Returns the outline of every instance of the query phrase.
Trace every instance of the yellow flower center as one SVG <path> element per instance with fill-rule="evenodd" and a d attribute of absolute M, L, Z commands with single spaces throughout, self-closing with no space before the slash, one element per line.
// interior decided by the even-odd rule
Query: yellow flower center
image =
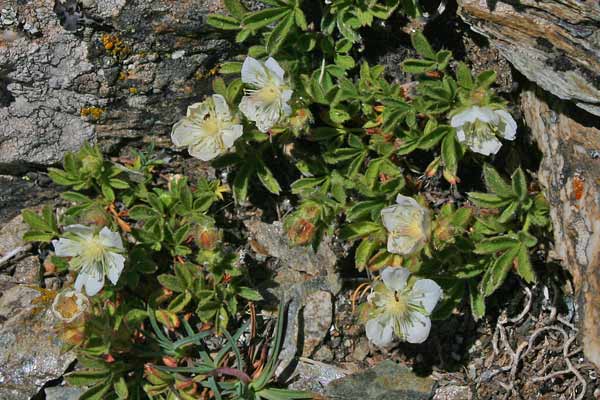
<path fill-rule="evenodd" d="M 405 225 L 397 227 L 392 233 L 392 235 L 401 236 L 405 236 L 413 238 L 421 238 L 424 234 L 423 230 L 421 225 L 419 216 L 416 215 L 411 218 L 409 223 Z"/>
<path fill-rule="evenodd" d="M 387 312 L 394 315 L 399 316 L 405 315 L 408 310 L 408 300 L 406 296 L 401 293 L 395 291 L 391 293 L 390 298 L 386 305 Z"/>
<path fill-rule="evenodd" d="M 268 85 L 258 91 L 257 95 L 261 102 L 270 103 L 272 103 L 280 97 L 280 91 L 278 87 L 274 85 Z"/>
<path fill-rule="evenodd" d="M 212 136 L 217 135 L 220 131 L 218 122 L 216 118 L 210 117 L 209 118 L 205 120 L 203 124 L 203 128 L 207 134 L 211 135 Z"/>
<path fill-rule="evenodd" d="M 107 249 L 105 245 L 101 243 L 98 237 L 94 237 L 85 243 L 85 247 L 82 255 L 84 259 L 97 262 L 102 260 Z"/>

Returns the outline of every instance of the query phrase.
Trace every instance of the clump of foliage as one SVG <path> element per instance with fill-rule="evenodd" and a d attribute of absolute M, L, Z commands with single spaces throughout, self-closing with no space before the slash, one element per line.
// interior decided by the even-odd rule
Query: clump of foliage
<path fill-rule="evenodd" d="M 474 77 L 466 64 L 454 62 L 450 50 L 435 51 L 420 32 L 410 38 L 419 58 L 405 60 L 401 67 L 415 79 L 407 82 L 388 82 L 382 66 L 369 64 L 361 55 L 361 29 L 396 13 L 419 15 L 417 3 L 388 0 L 334 0 L 318 5 L 298 0 L 263 0 L 268 7 L 251 13 L 237 0 L 225 0 L 230 15 L 210 15 L 209 24 L 236 33 L 235 40 L 249 44 L 248 54 L 221 66 L 221 75 L 213 81 L 214 95 L 189 107 L 187 116 L 173 127 L 172 138 L 174 145 L 232 175 L 231 186 L 218 180 L 201 179 L 194 183 L 179 175 L 163 176 L 164 162 L 155 158 L 152 149 L 121 163 L 107 160 L 97 148 L 88 146 L 65 157 L 63 168 L 49 170 L 53 181 L 68 188 L 62 196 L 71 205 L 59 215 L 46 208 L 41 216 L 28 211 L 23 214 L 31 229 L 26 238 L 52 246 L 51 264 L 75 286 L 57 295 L 52 307 L 63 323 L 62 338 L 77 350 L 84 369 L 68 375 L 69 382 L 90 387 L 83 399 L 140 398 L 173 399 L 281 399 L 310 398 L 311 394 L 278 388 L 274 376 L 283 330 L 285 304 L 280 305 L 276 328 L 267 317 L 256 317 L 255 305 L 267 305 L 240 259 L 237 243 L 228 241 L 215 217 L 231 195 L 237 205 L 248 205 L 257 193 L 276 201 L 281 194 L 292 197 L 293 210 L 285 216 L 284 225 L 290 243 L 317 248 L 325 234 L 352 244 L 356 269 L 383 276 L 372 282 L 372 292 L 359 309 L 371 340 L 384 348 L 392 342 L 394 333 L 399 339 L 422 343 L 429 333 L 430 318 L 447 319 L 456 307 L 467 301 L 475 318 L 484 317 L 486 300 L 501 286 L 511 271 L 529 284 L 537 280 L 531 256 L 549 230 L 548 207 L 542 194 L 528 180 L 523 168 L 515 168 L 507 178 L 489 163 L 505 141 L 514 139 L 518 127 L 492 88 L 496 75 L 488 70 Z M 417 332 L 409 329 L 419 322 L 425 327 Z"/>

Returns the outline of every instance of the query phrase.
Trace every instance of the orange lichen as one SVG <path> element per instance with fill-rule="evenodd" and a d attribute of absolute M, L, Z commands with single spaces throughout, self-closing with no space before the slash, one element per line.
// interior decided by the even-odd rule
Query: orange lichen
<path fill-rule="evenodd" d="M 95 107 L 85 107 L 80 110 L 80 115 L 83 117 L 89 117 L 92 119 L 97 120 L 102 116 L 105 111 L 101 108 Z"/>
<path fill-rule="evenodd" d="M 100 40 L 104 46 L 105 50 L 111 55 L 117 58 L 122 58 L 126 56 L 130 53 L 130 48 L 116 35 L 104 33 Z"/>

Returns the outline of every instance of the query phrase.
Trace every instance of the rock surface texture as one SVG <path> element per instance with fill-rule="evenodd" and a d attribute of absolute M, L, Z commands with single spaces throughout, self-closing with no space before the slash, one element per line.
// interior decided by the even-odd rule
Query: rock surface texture
<path fill-rule="evenodd" d="M 229 55 L 230 46 L 226 40 L 215 38 L 205 23 L 206 15 L 220 8 L 219 0 L 188 0 L 175 2 L 164 0 L 139 1 L 135 0 L 87 0 L 79 2 L 73 0 L 33 1 L 5 0 L 0 8 L 0 173 L 16 173 L 34 165 L 46 165 L 59 162 L 66 151 L 74 150 L 87 141 L 115 144 L 127 139 L 167 133 L 172 123 L 182 116 L 186 106 L 202 97 L 208 90 L 210 80 L 206 79 L 219 61 Z"/>
<path fill-rule="evenodd" d="M 529 79 L 561 99 L 573 101 L 576 105 L 600 117 L 600 28 L 600 7 L 597 1 L 589 0 L 580 1 L 572 0 L 561 1 L 547 0 L 525 0 L 517 2 L 499 2 L 495 0 L 459 0 L 459 14 L 474 30 L 489 38 L 492 45 L 523 74 Z"/>
<path fill-rule="evenodd" d="M 572 275 L 580 307 L 581 319 L 581 332 L 585 356 L 600 367 L 600 273 L 600 126 L 577 121 L 579 112 L 569 113 L 565 105 L 555 101 L 550 105 L 541 99 L 535 91 L 527 91 L 522 94 L 522 106 L 525 120 L 544 155 L 538 178 L 545 187 L 545 193 L 551 205 L 555 244 L 555 252 Z"/>

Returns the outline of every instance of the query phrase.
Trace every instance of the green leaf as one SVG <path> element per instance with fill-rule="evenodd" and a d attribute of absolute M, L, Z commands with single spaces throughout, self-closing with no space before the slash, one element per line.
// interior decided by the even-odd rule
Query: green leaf
<path fill-rule="evenodd" d="M 288 12 L 285 16 L 285 18 L 278 23 L 272 31 L 267 41 L 266 46 L 267 50 L 270 55 L 276 54 L 279 50 L 288 37 L 291 29 L 294 24 L 294 15 L 292 12 Z"/>
<path fill-rule="evenodd" d="M 236 174 L 233 183 L 233 191 L 235 200 L 239 204 L 246 200 L 250 176 L 251 176 L 254 170 L 253 165 L 245 164 Z"/>
<path fill-rule="evenodd" d="M 519 207 L 519 203 L 517 201 L 513 201 L 513 202 L 509 204 L 509 206 L 504 209 L 504 210 L 498 218 L 498 222 L 502 223 L 506 223 L 514 218 L 517 212 Z"/>
<path fill-rule="evenodd" d="M 26 232 L 23 236 L 23 240 L 27 242 L 41 242 L 48 243 L 56 236 L 52 233 L 41 232 L 35 231 L 28 231 L 30 232 Z"/>
<path fill-rule="evenodd" d="M 302 192 L 306 190 L 312 189 L 322 184 L 328 178 L 302 178 L 292 183 L 291 187 L 292 193 L 297 194 Z"/>
<path fill-rule="evenodd" d="M 191 294 L 187 290 L 178 295 L 170 302 L 168 306 L 168 310 L 173 313 L 178 313 L 183 311 L 185 307 L 189 304 L 192 299 Z"/>
<path fill-rule="evenodd" d="M 241 20 L 247 12 L 246 8 L 245 7 L 240 1 L 241 0 L 224 0 L 224 2 L 225 6 L 231 15 L 239 20 Z"/>
<path fill-rule="evenodd" d="M 456 74 L 457 80 L 459 85 L 464 88 L 468 89 L 472 89 L 474 85 L 473 77 L 470 70 L 464 62 L 460 62 L 457 67 Z"/>
<path fill-rule="evenodd" d="M 105 199 L 111 202 L 113 202 L 115 199 L 115 194 L 113 190 L 109 185 L 110 184 L 102 184 L 101 188 L 103 196 L 105 197 Z"/>
<path fill-rule="evenodd" d="M 473 280 L 469 280 L 469 290 L 470 304 L 472 313 L 475 320 L 478 320 L 484 317 L 486 308 L 485 305 L 485 298 L 483 294 L 478 290 L 477 286 Z"/>
<path fill-rule="evenodd" d="M 255 31 L 283 18 L 291 14 L 290 8 L 286 7 L 274 7 L 272 8 L 268 8 L 247 14 L 243 20 L 243 28 L 253 31 Z"/>
<path fill-rule="evenodd" d="M 129 398 L 129 393 L 127 385 L 124 378 L 120 377 L 118 381 L 114 383 L 113 387 L 115 392 L 119 398 L 125 400 Z"/>
<path fill-rule="evenodd" d="M 517 260 L 517 272 L 526 282 L 531 284 L 536 282 L 536 276 L 531 263 L 527 246 L 521 245 L 519 249 Z"/>
<path fill-rule="evenodd" d="M 491 70 L 490 70 L 482 72 L 478 75 L 476 79 L 477 83 L 477 86 L 480 87 L 486 88 L 490 86 L 495 82 L 496 78 L 496 72 Z"/>
<path fill-rule="evenodd" d="M 263 300 L 263 296 L 257 291 L 247 287 L 241 287 L 239 288 L 239 292 L 238 294 L 242 297 L 250 301 L 259 301 Z"/>
<path fill-rule="evenodd" d="M 23 219 L 29 226 L 33 230 L 44 232 L 52 231 L 52 227 L 48 225 L 48 223 L 43 219 L 35 213 L 29 210 L 24 210 L 22 213 Z"/>
<path fill-rule="evenodd" d="M 460 145 L 456 139 L 456 135 L 452 134 L 448 134 L 443 138 L 441 152 L 441 157 L 445 170 L 453 176 L 456 176 L 458 168 L 458 163 L 462 155 L 462 151 Z"/>
<path fill-rule="evenodd" d="M 340 237 L 346 240 L 352 240 L 366 236 L 379 231 L 383 229 L 381 225 L 371 222 L 358 222 L 354 223 L 348 224 L 343 227 L 340 232 Z"/>
<path fill-rule="evenodd" d="M 65 380 L 70 384 L 74 386 L 90 386 L 102 381 L 106 380 L 110 375 L 110 371 L 106 369 L 88 369 L 76 371 L 69 373 L 64 376 Z"/>
<path fill-rule="evenodd" d="M 503 284 L 510 270 L 513 266 L 513 262 L 519 253 L 519 246 L 511 248 L 494 261 L 491 267 L 486 272 L 481 282 L 483 293 L 486 297 L 490 295 Z"/>
<path fill-rule="evenodd" d="M 517 170 L 513 173 L 512 177 L 512 189 L 514 193 L 521 202 L 525 200 L 528 196 L 527 183 L 525 175 L 521 168 L 517 168 Z"/>
<path fill-rule="evenodd" d="M 273 175 L 270 169 L 260 160 L 259 160 L 256 171 L 259 178 L 264 187 L 272 193 L 277 195 L 280 193 L 281 189 L 279 184 Z"/>
<path fill-rule="evenodd" d="M 160 284 L 164 287 L 175 292 L 183 292 L 185 289 L 183 282 L 174 275 L 162 274 L 157 277 Z"/>
<path fill-rule="evenodd" d="M 436 52 L 432 48 L 426 38 L 422 33 L 417 31 L 411 35 L 411 41 L 413 46 L 418 54 L 427 59 L 432 60 L 436 60 Z"/>
<path fill-rule="evenodd" d="M 479 207 L 486 208 L 501 208 L 511 203 L 513 199 L 507 198 L 503 198 L 491 193 L 468 192 L 469 200 Z"/>
<path fill-rule="evenodd" d="M 107 381 L 94 386 L 89 389 L 79 397 L 79 400 L 102 400 L 106 399 L 106 396 L 112 388 L 110 381 Z"/>
<path fill-rule="evenodd" d="M 501 197 L 512 197 L 512 191 L 511 187 L 500 175 L 490 164 L 486 163 L 483 165 L 484 178 L 487 190 Z"/>
<path fill-rule="evenodd" d="M 308 29 L 308 26 L 305 15 L 301 8 L 297 7 L 294 10 L 294 17 L 296 25 L 302 30 L 305 31 Z"/>
<path fill-rule="evenodd" d="M 367 265 L 369 260 L 373 254 L 380 244 L 365 237 L 360 243 L 355 252 L 355 266 L 359 271 L 363 271 Z"/>
<path fill-rule="evenodd" d="M 476 245 L 475 253 L 480 254 L 493 254 L 497 252 L 517 247 L 520 245 L 519 241 L 516 239 L 507 235 L 504 235 L 484 240 Z"/>
<path fill-rule="evenodd" d="M 215 27 L 222 30 L 238 30 L 241 28 L 240 21 L 232 17 L 227 16 L 219 14 L 209 14 L 207 20 L 208 25 Z"/>
<path fill-rule="evenodd" d="M 339 54 L 335 56 L 335 63 L 339 66 L 344 69 L 350 69 L 354 67 L 355 66 L 355 62 L 353 58 L 351 56 Z"/>
<path fill-rule="evenodd" d="M 404 72 L 415 74 L 426 73 L 424 72 L 432 71 L 436 69 L 437 65 L 434 61 L 424 60 L 410 59 L 406 59 L 402 64 L 402 68 Z"/>
<path fill-rule="evenodd" d="M 110 178 L 109 181 L 110 186 L 117 189 L 127 189 L 130 187 L 129 183 L 123 180 L 115 178 Z"/>
<path fill-rule="evenodd" d="M 242 63 L 240 62 L 224 62 L 226 63 L 222 63 L 219 69 L 219 73 L 224 74 L 239 74 L 241 73 Z"/>
<path fill-rule="evenodd" d="M 378 200 L 367 200 L 355 204 L 346 211 L 346 218 L 351 222 L 364 218 L 369 218 L 375 215 L 380 213 L 381 209 L 383 209 L 385 205 L 382 201 Z"/>

